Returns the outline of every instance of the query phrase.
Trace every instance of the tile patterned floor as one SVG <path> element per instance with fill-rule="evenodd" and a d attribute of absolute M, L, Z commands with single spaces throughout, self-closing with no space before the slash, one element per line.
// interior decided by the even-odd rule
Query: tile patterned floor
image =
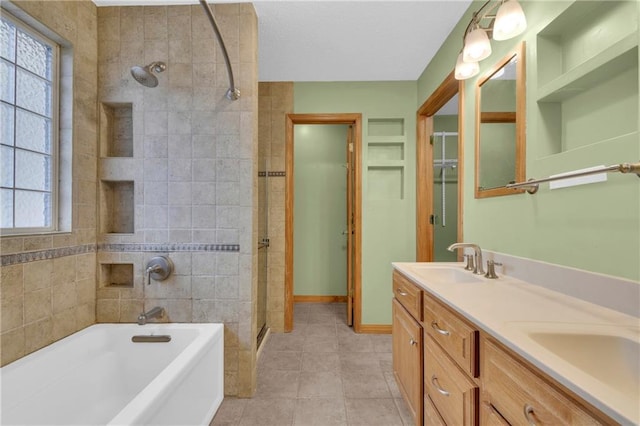
<path fill-rule="evenodd" d="M 392 373 L 392 350 L 391 335 L 356 334 L 346 324 L 345 304 L 295 304 L 295 330 L 290 334 L 271 334 L 258 361 L 257 391 L 252 399 L 225 398 L 210 426 L 300 426 L 367 425 L 396 426 L 411 425 L 412 421 L 399 392 Z"/>

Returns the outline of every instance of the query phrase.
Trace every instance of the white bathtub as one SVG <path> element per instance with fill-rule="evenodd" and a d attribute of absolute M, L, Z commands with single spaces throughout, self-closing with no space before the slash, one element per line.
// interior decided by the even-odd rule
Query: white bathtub
<path fill-rule="evenodd" d="M 100 324 L 92 326 L 14 362 L 0 369 L 1 409 L 0 424 L 7 425 L 208 425 L 223 399 L 223 344 L 223 324 L 149 324 L 142 326 L 135 324 Z M 132 343 L 132 335 L 171 335 L 171 342 L 155 343 Z"/>

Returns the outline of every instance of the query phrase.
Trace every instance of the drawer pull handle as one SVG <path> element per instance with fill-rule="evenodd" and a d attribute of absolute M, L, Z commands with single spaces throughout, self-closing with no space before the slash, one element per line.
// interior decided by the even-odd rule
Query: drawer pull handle
<path fill-rule="evenodd" d="M 409 341 L 410 345 L 417 345 L 418 342 L 416 340 L 411 337 Z"/>
<path fill-rule="evenodd" d="M 431 381 L 432 385 L 434 386 L 439 393 L 445 396 L 449 396 L 450 394 L 449 392 L 443 389 L 439 386 L 437 378 L 435 374 L 433 376 L 432 374 Z"/>
<path fill-rule="evenodd" d="M 397 289 L 398 294 L 402 296 L 408 296 L 408 293 L 404 291 L 401 289 Z"/>
<path fill-rule="evenodd" d="M 436 321 L 432 321 L 431 324 L 432 328 L 437 332 L 442 335 L 448 336 L 451 333 L 447 330 L 441 329 L 438 325 Z"/>
<path fill-rule="evenodd" d="M 525 403 L 524 408 L 524 415 L 527 421 L 530 426 L 536 426 L 535 418 L 534 417 L 535 413 L 534 412 L 534 408 L 530 405 Z"/>

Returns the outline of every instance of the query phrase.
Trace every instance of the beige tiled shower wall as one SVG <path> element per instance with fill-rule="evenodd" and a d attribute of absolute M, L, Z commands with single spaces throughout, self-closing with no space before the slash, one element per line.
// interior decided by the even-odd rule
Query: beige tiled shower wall
<path fill-rule="evenodd" d="M 268 192 L 268 234 L 270 241 L 270 246 L 268 250 L 268 270 L 267 277 L 268 287 L 267 310 L 267 325 L 275 332 L 284 332 L 284 293 L 285 247 L 285 176 L 267 176 Z M 285 131 L 286 115 L 293 112 L 293 82 L 260 82 L 259 87 L 259 135 L 261 155 L 267 159 L 267 171 L 272 172 L 285 172 Z"/>
<path fill-rule="evenodd" d="M 47 27 L 43 32 L 62 44 L 62 58 L 61 91 L 67 96 L 72 88 L 72 99 L 61 108 L 60 126 L 63 151 L 69 156 L 62 159 L 63 163 L 72 161 L 73 168 L 71 193 L 65 196 L 71 197 L 73 215 L 70 232 L 48 235 L 17 237 L 1 237 L 1 255 L 8 255 L 96 244 L 96 193 L 97 121 L 96 116 L 97 88 L 97 9 L 90 0 L 72 1 L 14 1 L 3 3 L 3 7 L 9 7 L 21 19 L 34 26 L 34 20 Z M 1 314 L 1 364 L 4 365 L 77 331 L 95 322 L 95 252 L 90 252 L 51 259 L 25 262 L 2 267 L 0 284 Z"/>
<path fill-rule="evenodd" d="M 109 157 L 108 137 L 102 137 L 100 142 L 99 177 L 108 183 L 99 182 L 100 218 L 106 219 L 115 214 L 124 220 L 133 220 L 132 233 L 108 233 L 109 226 L 99 225 L 98 244 L 239 244 L 239 251 L 203 251 L 191 250 L 156 252 L 145 250 L 101 248 L 98 254 L 98 275 L 108 270 L 108 264 L 133 264 L 132 287 L 109 286 L 108 278 L 98 276 L 97 322 L 134 322 L 141 310 L 159 306 L 166 308 L 168 322 L 221 322 L 225 324 L 225 394 L 249 397 L 255 389 L 257 218 L 258 91 L 257 76 L 257 19 L 252 4 L 211 5 L 230 57 L 241 98 L 235 102 L 224 98 L 229 85 L 224 58 L 204 10 L 200 5 L 187 6 L 103 7 L 98 9 L 99 43 L 99 103 L 108 107 L 126 105 L 131 108 L 132 157 Z M 169 256 L 175 265 L 175 272 L 165 281 L 145 285 L 144 268 L 149 259 L 157 255 Z M 154 88 L 143 87 L 131 77 L 130 70 L 133 65 L 144 66 L 155 61 L 166 62 L 167 69 L 158 75 L 159 85 Z M 133 203 L 109 203 L 109 182 L 118 179 L 133 182 Z M 132 214 L 108 210 L 133 206 Z"/>

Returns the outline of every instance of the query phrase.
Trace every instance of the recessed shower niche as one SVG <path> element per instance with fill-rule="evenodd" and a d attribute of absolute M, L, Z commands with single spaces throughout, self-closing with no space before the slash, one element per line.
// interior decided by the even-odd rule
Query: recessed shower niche
<path fill-rule="evenodd" d="M 100 264 L 100 280 L 99 287 L 133 288 L 134 284 L 133 264 Z"/>
<path fill-rule="evenodd" d="M 101 103 L 100 114 L 100 135 L 101 157 L 133 157 L 133 124 L 132 103 Z"/>
<path fill-rule="evenodd" d="M 100 203 L 100 224 L 102 233 L 134 233 L 134 182 L 130 181 L 109 181 L 101 180 Z"/>
<path fill-rule="evenodd" d="M 100 162 L 99 166 L 100 186 L 100 231 L 104 234 L 129 234 L 134 232 L 134 191 L 133 172 L 136 168 L 133 164 L 133 116 L 131 103 L 100 103 Z"/>

